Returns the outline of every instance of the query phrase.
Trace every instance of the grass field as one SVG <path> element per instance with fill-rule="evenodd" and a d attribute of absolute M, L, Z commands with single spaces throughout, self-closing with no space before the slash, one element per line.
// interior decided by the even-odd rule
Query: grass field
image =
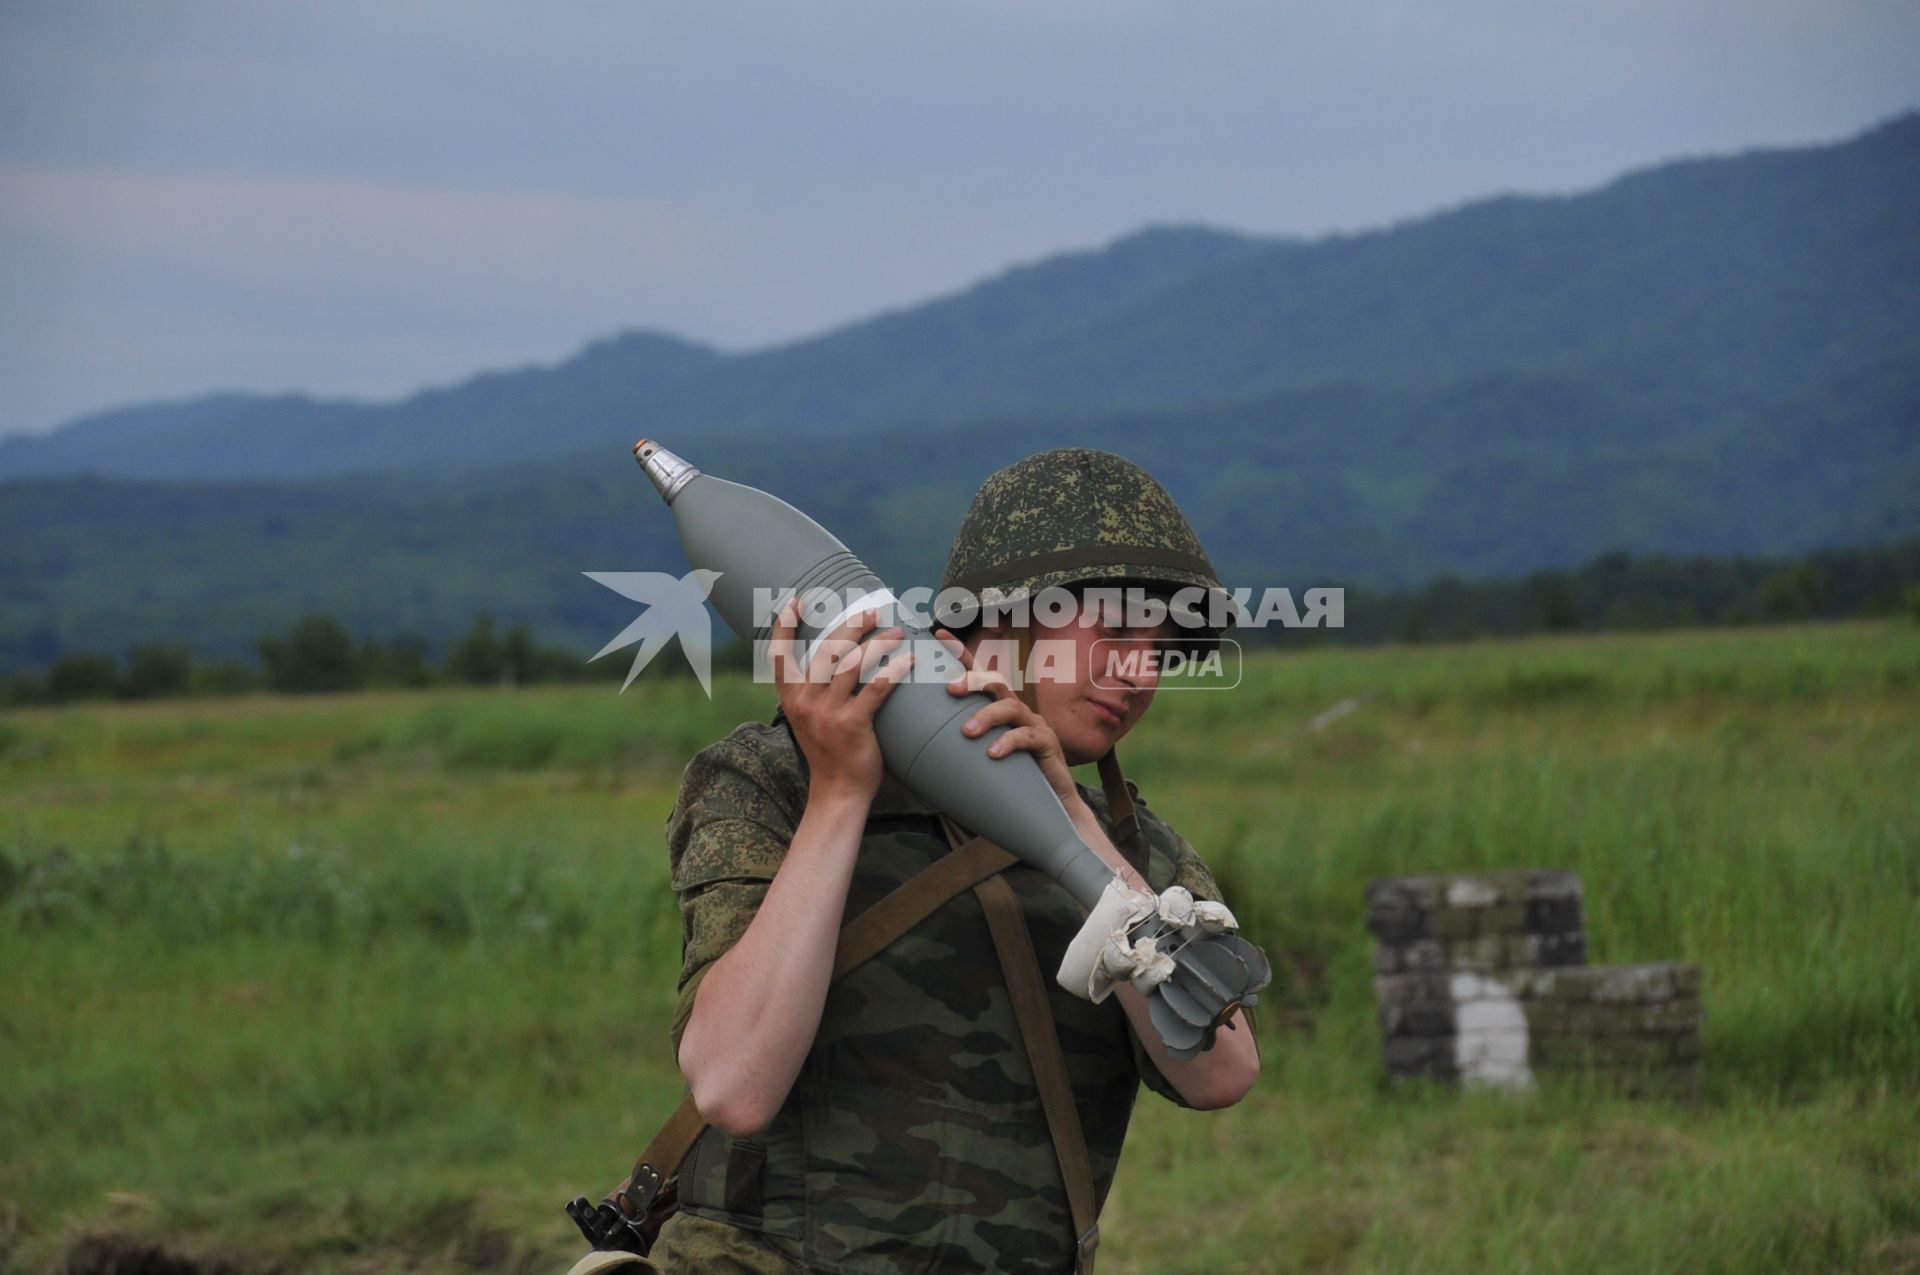
<path fill-rule="evenodd" d="M 1152 1271 L 1920 1271 L 1920 629 L 1908 623 L 1263 655 L 1233 693 L 1164 694 L 1125 758 L 1148 798 L 1210 858 L 1246 928 L 1282 970 L 1260 1086 L 1240 1109 L 1196 1116 L 1145 1098 L 1103 1227 L 1107 1275 Z M 562 1271 L 580 1248 L 559 1204 L 608 1188 L 679 1094 L 665 1033 L 679 938 L 659 834 L 683 761 L 703 742 L 772 707 L 767 688 L 724 680 L 709 703 L 689 680 L 648 680 L 621 698 L 605 687 L 199 701 L 16 712 L 0 718 L 0 1258 L 7 1271 L 132 1271 L 145 1244 L 207 1271 Z M 1706 1094 L 1695 1104 L 1640 1102 L 1560 1084 L 1521 1098 L 1387 1087 L 1378 1060 L 1360 895 L 1377 873 L 1545 865 L 1583 873 L 1594 962 L 1688 958 L 1706 968 Z M 1362 706 L 1321 730 L 1308 720 L 1347 698 Z"/>

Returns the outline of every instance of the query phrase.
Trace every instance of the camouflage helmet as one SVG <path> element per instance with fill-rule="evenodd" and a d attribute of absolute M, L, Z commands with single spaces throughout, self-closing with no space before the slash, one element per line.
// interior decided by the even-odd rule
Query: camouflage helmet
<path fill-rule="evenodd" d="M 1141 467 L 1114 453 L 1088 448 L 1063 448 L 1034 455 L 991 474 L 980 487 L 960 527 L 942 578 L 941 589 L 965 591 L 985 606 L 1038 594 L 1044 589 L 1102 582 L 1163 586 L 1169 593 L 1192 587 L 1220 594 L 1227 618 L 1237 614 L 1194 531 L 1168 492 Z M 935 609 L 940 622 L 967 622 L 964 605 L 944 602 Z M 1205 617 L 1206 606 L 1179 609 Z"/>

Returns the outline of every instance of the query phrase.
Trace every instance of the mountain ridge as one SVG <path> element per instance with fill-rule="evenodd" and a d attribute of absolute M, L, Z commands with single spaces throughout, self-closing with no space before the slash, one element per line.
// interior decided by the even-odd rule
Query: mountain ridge
<path fill-rule="evenodd" d="M 290 475 L 526 458 L 632 434 L 637 423 L 687 436 L 734 429 L 780 428 L 811 436 L 878 425 L 921 428 L 1010 412 L 1168 405 L 1358 378 L 1432 384 L 1503 366 L 1597 362 L 1644 382 L 1675 379 L 1661 364 L 1664 334 L 1701 316 L 1740 327 L 1692 350 L 1693 382 L 1711 387 L 1750 380 L 1757 407 L 1849 356 L 1820 345 L 1862 346 L 1869 361 L 1919 330 L 1920 243 L 1901 229 L 1920 216 L 1920 113 L 1907 113 L 1844 142 L 1666 162 L 1575 194 L 1497 196 L 1381 228 L 1305 239 L 1260 237 L 1204 226 L 1152 226 L 1100 246 L 1017 265 L 963 289 L 785 344 L 731 353 L 666 333 L 634 332 L 598 340 L 556 364 L 486 373 L 380 404 L 282 395 L 218 403 L 195 426 L 193 404 L 140 405 L 86 418 L 47 435 L 0 440 L 0 478 L 79 472 L 199 477 Z M 1832 316 L 1859 316 L 1858 331 L 1826 332 Z M 162 415 L 167 425 L 144 437 L 126 427 Z M 1739 305 L 1718 292 L 1745 289 Z"/>

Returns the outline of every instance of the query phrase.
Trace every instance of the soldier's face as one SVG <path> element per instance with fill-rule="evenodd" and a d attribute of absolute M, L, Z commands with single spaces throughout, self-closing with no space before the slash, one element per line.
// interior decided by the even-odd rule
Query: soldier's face
<path fill-rule="evenodd" d="M 1135 726 L 1150 706 L 1158 683 L 1157 653 L 1173 632 L 1170 622 L 1152 626 L 1127 626 L 1095 613 L 1085 613 L 1056 627 L 1035 626 L 1023 671 L 1024 681 L 1033 688 L 1032 704 L 1058 735 L 1070 765 L 1079 765 L 1098 760 Z M 1010 632 L 990 628 L 978 634 L 1004 651 L 1014 646 Z M 976 644 L 976 656 L 994 648 Z"/>

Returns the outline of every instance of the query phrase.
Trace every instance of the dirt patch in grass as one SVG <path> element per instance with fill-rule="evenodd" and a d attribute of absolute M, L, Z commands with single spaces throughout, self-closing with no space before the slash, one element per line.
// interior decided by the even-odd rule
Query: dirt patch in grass
<path fill-rule="evenodd" d="M 50 1269 L 49 1275 L 267 1275 L 278 1267 L 244 1267 L 227 1259 L 175 1250 L 151 1241 L 109 1232 L 84 1234 L 74 1241 Z"/>

